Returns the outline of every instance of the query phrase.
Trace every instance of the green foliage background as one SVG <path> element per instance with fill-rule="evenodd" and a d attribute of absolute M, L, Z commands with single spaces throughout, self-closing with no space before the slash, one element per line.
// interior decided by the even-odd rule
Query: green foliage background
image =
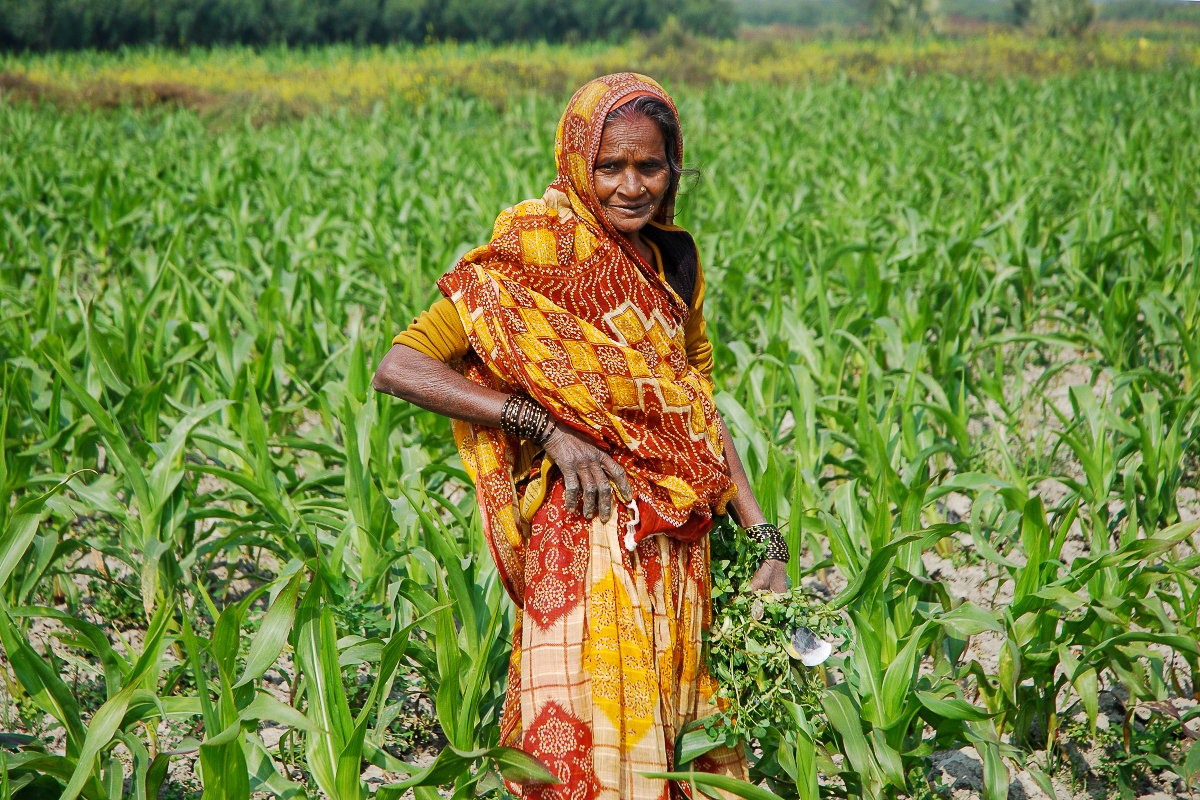
<path fill-rule="evenodd" d="M 635 32 L 654 32 L 674 14 L 686 31 L 713 36 L 731 36 L 739 24 L 730 0 L 611 0 L 601 3 L 579 0 L 298 0 L 0 0 L 0 49 L 33 50 L 93 48 L 106 49 L 150 43 L 171 46 L 230 44 L 262 45 L 279 43 L 306 45 L 345 42 L 359 44 L 450 39 L 483 41 L 617 39 Z"/>
<path fill-rule="evenodd" d="M 512 622 L 445 421 L 369 391 L 370 374 L 393 334 L 434 299 L 436 276 L 485 237 L 498 210 L 540 193 L 553 176 L 552 135 L 570 88 L 484 100 L 464 92 L 354 112 L 335 108 L 267 127 L 173 108 L 91 110 L 20 101 L 0 103 L 0 627 L 4 650 L 4 786 L 91 798 L 156 796 L 170 767 L 197 765 L 206 798 L 368 796 L 363 759 L 388 771 L 386 797 L 451 783 L 458 798 L 496 790 L 495 769 L 529 775 L 537 768 L 496 741 Z M 793 551 L 792 582 L 836 572 L 846 586 L 830 603 L 851 633 L 814 705 L 793 703 L 758 735 L 768 745 L 753 774 L 783 797 L 895 797 L 921 791 L 931 752 L 973 745 L 980 754 L 988 800 L 1007 797 L 1010 764 L 1045 782 L 1065 767 L 1057 737 L 1072 717 L 1094 732 L 1104 697 L 1161 717 L 1152 745 L 1119 754 L 1112 792 L 1131 791 L 1148 768 L 1200 775 L 1200 749 L 1180 732 L 1198 713 L 1168 714 L 1172 699 L 1195 694 L 1200 669 L 1200 543 L 1195 524 L 1200 446 L 1200 139 L 1200 71 L 1174 62 L 1153 70 L 1078 69 L 1037 80 L 884 73 L 878 80 L 778 86 L 755 83 L 673 85 L 699 182 L 680 198 L 680 220 L 698 239 L 709 285 L 705 309 L 716 348 L 716 394 L 769 517 L 780 520 Z M 934 557 L 978 566 L 1012 594 L 995 603 L 965 601 L 925 566 Z M 433 715 L 444 741 L 436 762 L 419 770 L 400 744 Z M 415 724 L 397 697 L 425 696 L 433 709 Z M 268 747 L 259 730 L 266 719 L 288 726 L 288 737 Z M 93 583 L 130 587 L 101 604 L 83 588 Z M 1133 743 L 1148 741 L 1132 715 L 1114 722 Z M 971 646 L 984 638 L 999 650 L 992 662 Z M 116 597 L 138 596 L 142 611 L 122 610 Z M 747 660 L 746 685 L 767 679 Z"/>

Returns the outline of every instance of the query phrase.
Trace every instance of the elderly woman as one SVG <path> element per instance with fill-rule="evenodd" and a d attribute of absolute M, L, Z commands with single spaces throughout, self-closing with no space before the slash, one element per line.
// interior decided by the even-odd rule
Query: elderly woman
<path fill-rule="evenodd" d="M 555 144 L 557 176 L 541 201 L 526 201 L 499 214 L 489 243 L 469 253 L 438 282 L 444 297 L 395 340 L 375 375 L 375 388 L 452 418 L 462 460 L 475 481 L 485 534 L 505 585 L 518 608 L 501 740 L 539 757 L 563 784 L 511 788 L 527 797 L 664 799 L 682 790 L 639 774 L 672 769 L 674 739 L 684 723 L 712 713 L 714 684 L 701 655 L 702 634 L 711 620 L 708 530 L 715 514 L 730 513 L 769 549 L 750 587 L 785 591 L 787 547 L 760 509 L 712 396 L 712 352 L 702 313 L 705 286 L 694 241 L 671 221 L 684 153 L 677 110 L 663 88 L 645 76 L 626 73 L 597 78 L 574 94 L 559 124 Z M 742 753 L 721 747 L 692 763 L 697 769 L 744 776 Z"/>

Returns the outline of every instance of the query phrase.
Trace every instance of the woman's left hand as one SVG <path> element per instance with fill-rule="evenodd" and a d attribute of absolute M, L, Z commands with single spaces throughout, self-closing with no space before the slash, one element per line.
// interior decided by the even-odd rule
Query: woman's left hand
<path fill-rule="evenodd" d="M 579 513 L 589 520 L 598 515 L 603 523 L 608 523 L 613 510 L 613 490 L 614 484 L 623 503 L 629 503 L 634 495 L 625 470 L 605 452 L 581 435 L 565 425 L 555 425 L 544 445 L 545 453 L 561 471 L 564 487 L 563 501 L 566 508 Z"/>
<path fill-rule="evenodd" d="M 777 594 L 787 593 L 788 589 L 787 563 L 776 559 L 766 559 L 759 567 L 747 585 L 749 591 L 769 590 Z"/>

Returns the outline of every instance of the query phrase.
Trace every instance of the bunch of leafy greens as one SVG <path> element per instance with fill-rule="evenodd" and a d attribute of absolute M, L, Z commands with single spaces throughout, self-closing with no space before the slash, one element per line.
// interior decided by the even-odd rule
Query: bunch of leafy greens
<path fill-rule="evenodd" d="M 774 738 L 786 732 L 795 722 L 787 704 L 796 704 L 810 716 L 819 714 L 818 692 L 824 687 L 824 669 L 807 667 L 789 655 L 784 645 L 797 627 L 807 627 L 820 639 L 832 641 L 849 635 L 844 620 L 818 597 L 798 586 L 786 593 L 752 592 L 744 590 L 764 556 L 766 545 L 751 540 L 726 518 L 715 527 L 710 537 L 711 547 L 713 622 L 706 637 L 707 666 L 719 685 L 716 697 L 721 711 L 705 722 L 713 739 L 723 736 L 727 743 Z"/>

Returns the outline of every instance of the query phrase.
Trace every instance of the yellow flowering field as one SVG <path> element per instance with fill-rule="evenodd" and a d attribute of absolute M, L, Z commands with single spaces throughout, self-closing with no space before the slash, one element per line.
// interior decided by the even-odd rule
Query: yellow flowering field
<path fill-rule="evenodd" d="M 1146 35 L 1099 35 L 1080 41 L 1041 40 L 1011 32 L 995 31 L 966 38 L 879 41 L 866 39 L 803 40 L 770 36 L 727 41 L 697 40 L 669 33 L 620 45 L 574 45 L 518 44 L 501 46 L 451 43 L 381 48 L 338 47 L 309 50 L 227 48 L 188 52 L 147 49 L 111 54 L 53 54 L 41 56 L 8 56 L 0 60 L 0 92 L 98 106 L 175 103 L 202 109 L 256 106 L 291 116 L 330 106 L 368 108 L 377 103 L 419 104 L 446 93 L 479 99 L 503 108 L 512 93 L 532 90 L 560 95 L 597 74 L 627 69 L 647 72 L 673 84 L 758 83 L 790 85 L 839 80 L 874 82 L 889 74 L 904 76 L 937 71 L 982 78 L 1015 75 L 1039 76 L 1094 67 L 1147 69 L 1171 64 L 1200 65 L 1200 39 L 1151 29 Z"/>

